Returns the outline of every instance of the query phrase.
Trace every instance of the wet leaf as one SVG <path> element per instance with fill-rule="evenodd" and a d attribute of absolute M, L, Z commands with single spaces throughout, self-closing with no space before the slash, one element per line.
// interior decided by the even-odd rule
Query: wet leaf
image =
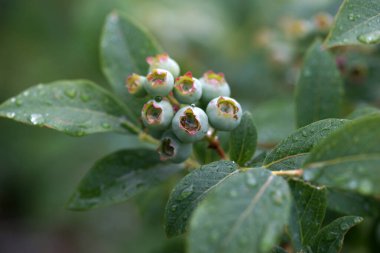
<path fill-rule="evenodd" d="M 85 210 L 117 203 L 123 202 L 139 193 L 144 191 L 168 178 L 183 168 L 182 165 L 177 165 L 168 163 L 164 163 L 160 161 L 158 153 L 154 150 L 140 149 L 134 150 L 122 150 L 109 155 L 98 161 L 89 171 L 82 180 L 67 205 L 70 210 Z"/>
<path fill-rule="evenodd" d="M 180 181 L 173 190 L 170 196 L 166 207 L 165 216 L 165 226 L 166 234 L 170 237 L 184 233 L 187 229 L 189 219 L 192 213 L 199 203 L 202 200 L 217 186 L 230 177 L 238 173 L 238 167 L 235 163 L 228 161 L 218 161 L 202 166 L 198 169 L 195 169 Z"/>
<path fill-rule="evenodd" d="M 257 252 L 255 253 L 268 252 L 277 244 L 285 226 L 288 222 L 291 200 L 289 188 L 286 182 L 283 178 L 273 175 L 270 171 L 260 168 L 255 168 L 244 173 L 240 173 L 227 179 L 210 193 L 206 197 L 195 211 L 191 219 L 189 235 L 189 253 L 230 253 L 234 252 L 245 253 Z"/>
<path fill-rule="evenodd" d="M 0 107 L 0 116 L 9 118 L 24 123 L 54 129 L 73 136 L 82 136 L 93 133 L 114 131 L 115 132 L 127 133 L 127 130 L 121 125 L 127 122 L 130 123 L 127 118 L 128 112 L 124 105 L 117 100 L 112 94 L 93 83 L 85 80 L 67 80 L 65 81 L 58 81 L 47 84 L 40 84 L 26 90 L 20 94 L 4 102 Z"/>

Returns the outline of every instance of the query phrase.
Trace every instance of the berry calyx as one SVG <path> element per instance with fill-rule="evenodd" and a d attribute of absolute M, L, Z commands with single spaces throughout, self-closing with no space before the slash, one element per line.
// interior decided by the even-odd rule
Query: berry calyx
<path fill-rule="evenodd" d="M 204 76 L 198 80 L 202 83 L 202 101 L 206 103 L 207 103 L 216 97 L 221 96 L 225 96 L 229 97 L 231 92 L 230 93 L 230 88 L 227 82 L 226 81 L 223 73 L 216 73 L 213 71 L 208 71 L 202 75 Z"/>
<path fill-rule="evenodd" d="M 161 130 L 168 128 L 170 124 L 174 114 L 173 108 L 169 102 L 165 100 L 158 102 L 155 100 L 150 100 L 146 103 L 145 103 L 141 112 L 141 117 L 143 122 L 145 126 L 152 129 Z"/>
<path fill-rule="evenodd" d="M 155 96 L 166 96 L 172 91 L 174 84 L 174 78 L 172 74 L 168 71 L 163 69 L 155 69 L 147 75 L 147 81 L 144 86 L 146 90 L 150 95 Z"/>
<path fill-rule="evenodd" d="M 164 69 L 170 72 L 174 77 L 178 77 L 180 73 L 180 68 L 177 62 L 170 58 L 168 54 L 166 53 L 162 53 L 164 54 L 159 54 L 155 56 L 147 57 L 146 60 L 150 67 L 149 66 L 149 70 L 150 72 L 156 69 Z"/>
<path fill-rule="evenodd" d="M 175 135 L 183 142 L 194 142 L 202 139 L 207 133 L 209 127 L 208 122 L 208 118 L 205 112 L 201 108 L 189 106 L 186 106 L 178 111 L 175 115 L 172 122 L 172 129 Z"/>
<path fill-rule="evenodd" d="M 187 72 L 186 74 L 177 78 L 174 87 L 174 92 L 173 92 L 175 97 L 180 103 L 187 104 L 195 103 L 201 98 L 202 94 L 202 86 L 198 79 L 193 78 L 192 74 L 191 72 Z"/>
<path fill-rule="evenodd" d="M 144 83 L 146 83 L 146 77 L 145 77 L 134 73 L 127 77 L 126 84 L 127 89 L 130 94 L 136 97 L 144 97 L 147 93 L 144 87 Z"/>
<path fill-rule="evenodd" d="M 183 162 L 188 159 L 192 152 L 192 144 L 187 143 L 183 143 L 170 131 L 166 131 L 168 132 L 165 132 L 161 139 L 160 144 L 158 148 L 158 152 L 162 161 L 170 161 L 174 163 L 179 163 Z"/>
<path fill-rule="evenodd" d="M 210 122 L 211 126 L 218 130 L 226 131 L 230 131 L 237 127 L 240 123 L 242 115 L 242 110 L 240 104 L 234 99 L 227 97 L 220 96 L 211 100 L 207 107 L 206 111 Z"/>

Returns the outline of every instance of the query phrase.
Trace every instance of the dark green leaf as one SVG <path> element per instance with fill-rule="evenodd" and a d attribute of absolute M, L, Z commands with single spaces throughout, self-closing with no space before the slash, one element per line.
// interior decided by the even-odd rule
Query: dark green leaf
<path fill-rule="evenodd" d="M 333 189 L 328 189 L 327 194 L 328 198 L 328 209 L 347 215 L 355 215 L 364 217 L 368 216 L 373 217 L 379 215 L 380 205 L 380 201 L 368 196 L 363 196 L 353 192 L 349 192 L 341 190 Z"/>
<path fill-rule="evenodd" d="M 9 118 L 23 123 L 51 128 L 75 136 L 81 136 L 94 133 L 101 132 L 113 131 L 125 133 L 126 129 L 122 127 L 122 124 L 127 122 L 127 112 L 124 106 L 107 91 L 91 82 L 84 80 L 80 80 L 72 81 L 68 80 L 66 81 L 58 81 L 47 84 L 40 84 L 26 90 L 22 93 L 4 102 L 0 107 L 0 116 Z"/>
<path fill-rule="evenodd" d="M 314 146 L 348 121 L 349 120 L 337 119 L 325 119 L 311 124 L 299 129 L 295 132 L 279 143 L 268 155 L 265 159 L 264 163 L 264 167 L 268 168 L 272 170 L 278 170 L 295 169 L 291 164 L 297 164 L 298 166 L 298 161 L 303 159 L 297 159 L 298 157 L 303 158 Z M 281 167 L 277 165 L 280 164 L 286 167 Z M 288 161 L 292 163 L 287 166 Z"/>
<path fill-rule="evenodd" d="M 369 194 L 376 195 L 380 195 L 380 172 L 380 146 L 378 141 L 380 140 L 380 115 L 376 114 L 361 118 L 357 120 L 348 123 L 326 138 L 313 149 L 304 166 L 305 167 L 304 178 L 333 188 L 343 189 L 358 192 L 365 195 Z"/>
<path fill-rule="evenodd" d="M 93 208 L 122 202 L 149 188 L 153 185 L 157 184 L 166 179 L 182 168 L 182 166 L 161 162 L 156 151 L 143 149 L 138 149 L 134 150 L 122 150 L 107 156 L 96 163 L 85 176 L 80 183 L 77 189 L 68 203 L 68 208 L 74 210 L 84 210 Z"/>
<path fill-rule="evenodd" d="M 331 223 L 320 230 L 311 246 L 312 253 L 339 253 L 342 247 L 345 234 L 347 233 L 349 229 L 363 221 L 362 217 L 352 216 L 346 216 L 337 219 Z"/>
<path fill-rule="evenodd" d="M 324 219 L 327 204 L 326 201 L 326 189 L 324 188 L 315 187 L 309 184 L 299 180 L 290 180 L 289 185 L 292 192 L 293 200 L 289 229 L 290 235 L 294 246 L 297 252 L 303 249 L 312 242 L 317 232 L 320 228 Z"/>
<path fill-rule="evenodd" d="M 324 44 L 328 47 L 364 44 L 373 44 L 380 43 L 380 2 L 377 0 L 345 0 L 341 6 L 336 16 L 334 24 Z"/>
<path fill-rule="evenodd" d="M 256 128 L 253 122 L 251 114 L 249 112 L 245 112 L 242 117 L 240 125 L 231 132 L 230 139 L 230 148 L 229 152 L 231 160 L 235 161 L 237 163 L 242 166 L 251 159 L 254 154 L 256 149 L 257 139 L 257 133 Z"/>
<path fill-rule="evenodd" d="M 169 198 L 166 209 L 165 214 L 166 233 L 169 237 L 181 234 L 186 231 L 190 216 L 201 200 L 213 189 L 229 177 L 238 173 L 238 167 L 235 163 L 228 161 L 219 161 L 206 165 L 205 165 L 200 168 L 193 171 L 185 177 L 176 185 Z"/>
<path fill-rule="evenodd" d="M 144 29 L 133 22 L 128 18 L 116 12 L 112 12 L 107 18 L 103 31 L 100 48 L 101 50 L 101 58 L 102 70 L 109 82 L 115 92 L 125 100 L 137 118 L 141 110 L 141 106 L 142 100 L 135 98 L 129 94 L 125 86 L 125 80 L 127 76 L 133 73 L 144 75 L 146 75 L 149 67 L 146 61 L 146 57 L 155 55 L 160 51 L 159 47 L 155 41 Z"/>
<path fill-rule="evenodd" d="M 289 215 L 291 200 L 289 187 L 284 179 L 273 175 L 270 171 L 260 168 L 255 168 L 243 173 L 239 173 L 227 179 L 210 193 L 206 197 L 195 211 L 190 223 L 189 248 L 190 253 L 254 253 L 268 252 L 275 246 L 283 230 L 289 219 Z"/>
<path fill-rule="evenodd" d="M 343 84 L 342 79 L 336 65 L 335 60 L 331 54 L 327 51 L 322 49 L 320 41 L 316 41 L 308 50 L 306 54 L 304 64 L 296 88 L 296 116 L 297 126 L 300 127 L 304 126 L 316 121 L 327 118 L 339 118 L 341 113 L 341 109 L 343 94 Z"/>

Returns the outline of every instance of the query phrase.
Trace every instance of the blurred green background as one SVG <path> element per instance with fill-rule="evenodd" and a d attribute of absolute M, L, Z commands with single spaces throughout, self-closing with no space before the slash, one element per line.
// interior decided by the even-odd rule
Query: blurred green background
<path fill-rule="evenodd" d="M 259 140 L 262 145 L 275 143 L 294 129 L 292 94 L 299 64 L 299 55 L 305 50 L 286 34 L 290 27 L 282 27 L 284 19 L 308 19 L 321 10 L 334 15 L 341 1 L 251 0 L 212 0 L 208 1 L 154 0 L 0 0 L 0 103 L 35 84 L 62 79 L 90 79 L 105 87 L 107 83 L 100 70 L 98 47 L 102 24 L 107 14 L 114 9 L 122 10 L 147 27 L 157 38 L 170 55 L 180 63 L 184 71 L 191 70 L 198 76 L 210 69 L 224 72 L 232 88 L 234 97 L 239 98 L 247 109 L 253 111 L 259 130 Z M 80 179 L 97 159 L 115 150 L 141 145 L 132 137 L 108 134 L 74 138 L 49 130 L 26 126 L 4 119 L 0 119 L 0 253 L 91 252 L 174 253 L 184 252 L 183 238 L 169 240 L 165 238 L 162 221 L 165 202 L 173 182 L 157 187 L 125 204 L 81 213 L 64 210 L 64 205 Z"/>

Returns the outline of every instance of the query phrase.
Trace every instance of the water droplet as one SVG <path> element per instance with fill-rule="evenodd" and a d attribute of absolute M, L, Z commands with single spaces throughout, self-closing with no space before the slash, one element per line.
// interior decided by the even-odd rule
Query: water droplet
<path fill-rule="evenodd" d="M 104 129 L 108 129 L 112 126 L 108 123 L 104 122 L 103 124 L 102 122 L 102 126 Z"/>
<path fill-rule="evenodd" d="M 233 198 L 238 196 L 238 194 L 236 190 L 231 190 L 230 192 L 230 196 L 233 197 Z"/>
<path fill-rule="evenodd" d="M 283 201 L 283 193 L 279 190 L 277 190 L 273 192 L 272 195 L 273 200 L 276 204 L 280 205 Z"/>
<path fill-rule="evenodd" d="M 29 91 L 24 91 L 23 94 L 23 96 L 27 97 L 28 95 L 29 97 Z"/>
<path fill-rule="evenodd" d="M 16 97 L 15 99 L 14 97 L 10 99 L 11 104 L 12 103 L 15 103 L 16 101 Z"/>
<path fill-rule="evenodd" d="M 354 178 L 353 180 L 349 181 L 347 186 L 348 188 L 353 190 L 357 188 L 358 186 L 358 180 L 357 182 Z"/>
<path fill-rule="evenodd" d="M 7 117 L 11 119 L 14 118 L 16 114 L 13 112 L 7 112 L 6 114 L 6 118 Z"/>
<path fill-rule="evenodd" d="M 367 179 L 360 181 L 358 188 L 358 191 L 363 194 L 369 194 L 371 193 L 373 189 L 373 185 L 372 182 Z"/>
<path fill-rule="evenodd" d="M 312 73 L 311 73 L 310 69 L 305 69 L 303 72 L 304 76 L 306 77 L 310 77 Z"/>
<path fill-rule="evenodd" d="M 348 19 L 351 21 L 355 21 L 355 17 L 354 13 L 351 13 L 348 15 Z"/>
<path fill-rule="evenodd" d="M 361 43 L 368 44 L 375 44 L 380 42 L 380 31 L 373 31 L 375 32 L 366 33 L 358 36 L 357 38 Z"/>
<path fill-rule="evenodd" d="M 86 94 L 82 94 L 81 93 L 80 98 L 83 102 L 88 102 L 90 100 L 90 96 Z"/>
<path fill-rule="evenodd" d="M 304 129 L 302 132 L 302 136 L 305 137 L 307 136 L 307 133 Z"/>
<path fill-rule="evenodd" d="M 83 130 L 79 130 L 74 134 L 79 137 L 86 135 L 85 134 L 85 132 Z"/>
<path fill-rule="evenodd" d="M 64 92 L 66 96 L 72 99 L 74 99 L 76 97 L 77 93 L 78 92 L 74 89 L 66 89 L 68 90 L 64 90 L 66 91 Z"/>
<path fill-rule="evenodd" d="M 249 187 L 253 187 L 256 186 L 257 182 L 256 178 L 250 173 L 245 174 L 247 175 L 247 177 L 246 182 Z"/>
<path fill-rule="evenodd" d="M 17 106 L 20 107 L 23 103 L 24 102 L 20 99 L 16 99 L 16 101 L 15 101 Z"/>
<path fill-rule="evenodd" d="M 44 123 L 44 120 L 42 115 L 40 114 L 31 114 L 30 117 L 30 122 L 34 125 L 40 125 Z"/>
<path fill-rule="evenodd" d="M 347 223 L 344 222 L 340 224 L 340 229 L 344 231 L 349 229 L 350 227 L 351 226 Z"/>
<path fill-rule="evenodd" d="M 359 223 L 363 221 L 363 218 L 359 217 L 355 217 L 357 218 L 354 218 L 354 222 L 357 223 Z"/>
<path fill-rule="evenodd" d="M 179 200 L 183 200 L 189 197 L 193 192 L 193 188 L 194 188 L 192 184 L 191 185 L 187 187 L 183 190 L 179 196 Z"/>

